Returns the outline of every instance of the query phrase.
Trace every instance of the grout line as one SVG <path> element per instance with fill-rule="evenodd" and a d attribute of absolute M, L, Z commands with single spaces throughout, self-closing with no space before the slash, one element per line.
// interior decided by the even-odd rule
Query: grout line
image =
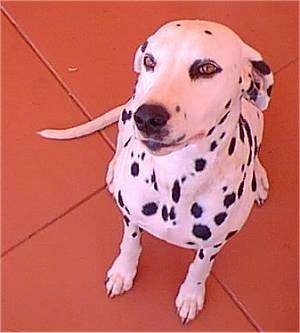
<path fill-rule="evenodd" d="M 93 118 L 89 112 L 83 104 L 79 99 L 72 91 L 71 89 L 50 63 L 43 55 L 39 50 L 34 44 L 29 37 L 21 28 L 10 13 L 5 9 L 3 5 L 1 5 L 1 10 L 4 15 L 13 26 L 17 32 L 25 42 L 29 46 L 33 52 L 47 69 L 54 78 L 67 94 L 71 100 L 72 100 L 82 113 L 88 120 L 92 120 Z M 115 150 L 115 146 L 104 132 L 100 130 L 101 131 L 96 131 L 114 152 Z"/>
<path fill-rule="evenodd" d="M 274 72 L 274 75 L 279 73 L 289 66 L 290 65 L 298 61 L 298 57 L 297 57 L 293 59 L 286 64 L 281 66 L 279 69 Z"/>
<path fill-rule="evenodd" d="M 33 237 L 34 237 L 38 234 L 64 217 L 76 209 L 80 206 L 88 201 L 94 196 L 106 189 L 106 188 L 105 184 L 103 186 L 97 189 L 70 207 L 65 211 L 59 215 L 55 218 L 43 225 L 37 229 L 20 241 L 10 247 L 1 254 L 1 258 L 5 257 L 6 255 L 18 247 L 26 242 Z"/>
<path fill-rule="evenodd" d="M 211 272 L 211 274 L 220 285 L 222 288 L 228 295 L 235 304 L 244 315 L 252 326 L 259 332 L 264 332 L 263 328 L 262 328 L 252 316 L 245 306 L 238 298 L 232 290 L 223 282 L 218 278 L 214 272 Z"/>

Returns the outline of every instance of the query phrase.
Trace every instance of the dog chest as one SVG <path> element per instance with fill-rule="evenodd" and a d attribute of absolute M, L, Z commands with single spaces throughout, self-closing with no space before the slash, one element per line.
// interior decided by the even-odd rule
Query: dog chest
<path fill-rule="evenodd" d="M 190 248 L 202 246 L 210 246 L 222 241 L 222 237 L 233 228 L 241 228 L 235 221 L 243 221 L 248 214 L 254 199 L 249 190 L 250 177 L 244 178 L 245 186 L 243 198 L 237 198 L 237 188 L 242 178 L 240 170 L 234 171 L 235 166 L 241 163 L 240 158 L 244 154 L 240 154 L 237 163 L 226 164 L 224 160 L 220 163 L 212 154 L 205 159 L 207 164 L 203 166 L 204 162 L 197 158 L 196 154 L 188 149 L 184 156 L 169 155 L 167 160 L 162 159 L 156 160 L 154 165 L 151 156 L 146 153 L 143 146 L 134 142 L 120 152 L 116 161 L 114 172 L 114 196 L 126 220 L 136 224 L 155 236 L 168 242 L 183 247 Z M 232 170 L 227 173 L 226 168 Z"/>

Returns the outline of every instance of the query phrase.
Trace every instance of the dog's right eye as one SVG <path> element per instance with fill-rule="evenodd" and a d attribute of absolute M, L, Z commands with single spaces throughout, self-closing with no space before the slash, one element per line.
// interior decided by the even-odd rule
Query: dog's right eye
<path fill-rule="evenodd" d="M 156 65 L 156 63 L 153 56 L 149 54 L 146 54 L 143 61 L 144 65 L 146 69 L 146 71 L 154 71 L 154 69 Z"/>

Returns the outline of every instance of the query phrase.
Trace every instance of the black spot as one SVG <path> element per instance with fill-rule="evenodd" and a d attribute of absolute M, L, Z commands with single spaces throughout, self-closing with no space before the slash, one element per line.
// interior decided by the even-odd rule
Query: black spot
<path fill-rule="evenodd" d="M 144 151 L 141 155 L 141 160 L 144 160 L 145 154 L 145 153 Z"/>
<path fill-rule="evenodd" d="M 132 112 L 131 111 L 127 112 L 127 111 L 125 108 L 122 112 L 122 116 L 121 117 L 123 124 L 125 124 L 127 120 L 130 120 L 132 115 Z"/>
<path fill-rule="evenodd" d="M 238 231 L 239 230 L 234 230 L 236 231 L 232 231 L 228 233 L 225 239 L 226 240 L 227 240 L 235 235 Z"/>
<path fill-rule="evenodd" d="M 263 61 L 251 61 L 252 64 L 254 68 L 264 75 L 267 75 L 271 73 L 271 70 L 269 66 Z"/>
<path fill-rule="evenodd" d="M 254 136 L 254 157 L 256 157 L 258 150 L 257 142 L 257 138 L 258 137 Z"/>
<path fill-rule="evenodd" d="M 214 248 L 218 248 L 218 247 L 222 246 L 222 243 L 217 243 L 219 244 L 215 244 L 214 247 Z"/>
<path fill-rule="evenodd" d="M 226 195 L 224 201 L 224 206 L 227 208 L 232 205 L 235 201 L 236 197 L 236 195 L 233 191 L 233 193 Z"/>
<path fill-rule="evenodd" d="M 181 178 L 181 182 L 184 183 L 186 180 L 186 176 L 184 176 Z"/>
<path fill-rule="evenodd" d="M 253 143 L 251 131 L 250 127 L 248 123 L 245 118 L 244 119 L 242 115 L 240 115 L 240 118 L 243 123 L 244 128 L 245 128 L 248 139 L 249 147 L 249 154 L 247 164 L 247 166 L 249 166 L 251 162 L 252 158 L 252 147 Z"/>
<path fill-rule="evenodd" d="M 224 132 L 223 132 L 220 137 L 220 139 L 224 139 L 222 138 L 224 137 L 226 133 Z"/>
<path fill-rule="evenodd" d="M 125 206 L 126 213 L 127 212 L 130 216 L 130 212 L 128 208 L 128 207 Z"/>
<path fill-rule="evenodd" d="M 213 132 L 215 128 L 215 126 L 214 126 L 208 131 L 207 136 L 210 136 Z"/>
<path fill-rule="evenodd" d="M 214 151 L 217 146 L 217 142 L 215 141 L 213 141 L 210 146 L 210 151 Z"/>
<path fill-rule="evenodd" d="M 242 172 L 244 172 L 245 166 L 245 164 L 242 164 L 241 169 Z"/>
<path fill-rule="evenodd" d="M 202 282 L 197 282 L 197 285 L 200 285 L 201 283 Z"/>
<path fill-rule="evenodd" d="M 245 128 L 247 134 L 248 140 L 250 147 L 252 147 L 253 143 L 252 139 L 251 130 L 249 125 L 245 118 L 242 117 L 242 115 L 239 117 L 241 117 L 243 124 Z"/>
<path fill-rule="evenodd" d="M 182 25 L 178 23 L 178 24 L 175 25 L 178 26 L 178 27 Z"/>
<path fill-rule="evenodd" d="M 254 172 L 253 171 L 253 176 L 251 184 L 252 190 L 254 192 L 255 192 L 257 188 L 256 177 Z"/>
<path fill-rule="evenodd" d="M 217 225 L 221 225 L 225 220 L 227 216 L 227 213 L 226 212 L 222 212 L 218 214 L 214 217 L 214 220 Z"/>
<path fill-rule="evenodd" d="M 148 43 L 148 41 L 146 40 L 141 47 L 141 51 L 144 52 L 146 50 Z"/>
<path fill-rule="evenodd" d="M 122 197 L 120 189 L 118 192 L 118 202 L 119 204 L 123 209 L 124 205 L 123 198 Z"/>
<path fill-rule="evenodd" d="M 191 214 L 196 218 L 200 218 L 203 212 L 203 211 L 202 207 L 195 202 L 192 206 L 191 209 Z"/>
<path fill-rule="evenodd" d="M 149 179 L 146 179 L 145 182 L 148 183 L 149 183 Z"/>
<path fill-rule="evenodd" d="M 204 257 L 204 253 L 203 249 L 200 249 L 199 254 L 199 258 L 202 260 Z"/>
<path fill-rule="evenodd" d="M 153 172 L 151 176 L 151 183 L 153 183 L 154 188 L 157 192 L 158 190 L 158 188 L 156 178 L 155 172 L 153 169 Z"/>
<path fill-rule="evenodd" d="M 129 226 L 130 221 L 128 217 L 125 215 L 123 216 L 125 224 L 128 226 Z"/>
<path fill-rule="evenodd" d="M 199 224 L 193 226 L 193 234 L 198 238 L 203 239 L 201 240 L 206 240 L 210 238 L 211 237 L 211 233 L 210 229 L 207 226 Z"/>
<path fill-rule="evenodd" d="M 210 261 L 214 260 L 218 253 L 215 254 L 210 257 Z"/>
<path fill-rule="evenodd" d="M 247 91 L 248 94 L 250 98 L 250 100 L 256 101 L 258 94 L 258 92 L 253 83 L 253 81 L 251 81 L 251 84 Z"/>
<path fill-rule="evenodd" d="M 190 242 L 186 242 L 186 244 L 191 245 L 196 245 L 196 243 L 192 242 L 188 241 Z"/>
<path fill-rule="evenodd" d="M 131 140 L 132 137 L 130 137 L 126 142 L 124 145 L 124 148 L 127 147 L 127 146 Z"/>
<path fill-rule="evenodd" d="M 228 109 L 229 108 L 231 104 L 231 100 L 229 100 L 225 106 L 225 109 Z"/>
<path fill-rule="evenodd" d="M 175 226 L 177 223 L 178 222 L 174 221 L 171 223 Z"/>
<path fill-rule="evenodd" d="M 143 233 L 141 232 L 145 231 L 140 227 L 139 228 L 139 232 Z"/>
<path fill-rule="evenodd" d="M 134 154 L 132 150 L 131 154 L 131 158 L 133 158 Z"/>
<path fill-rule="evenodd" d="M 172 205 L 169 215 L 170 219 L 173 220 L 176 218 L 175 210 L 173 206 Z"/>
<path fill-rule="evenodd" d="M 241 141 L 244 143 L 244 139 L 245 135 L 244 134 L 243 125 L 241 120 L 239 120 L 239 132 Z"/>
<path fill-rule="evenodd" d="M 212 35 L 212 32 L 207 30 L 203 31 L 207 34 Z"/>
<path fill-rule="evenodd" d="M 154 169 L 153 172 L 151 176 L 151 181 L 152 183 L 156 182 L 156 177 Z"/>
<path fill-rule="evenodd" d="M 226 192 L 228 187 L 226 186 L 225 186 L 222 188 L 223 192 Z"/>
<path fill-rule="evenodd" d="M 142 213 L 147 216 L 154 215 L 157 211 L 158 207 L 156 203 L 155 202 L 151 202 L 146 204 L 142 207 Z"/>
<path fill-rule="evenodd" d="M 221 119 L 218 124 L 219 125 L 223 123 L 226 119 L 227 118 L 229 113 L 231 112 L 229 110 Z"/>
<path fill-rule="evenodd" d="M 177 203 L 179 201 L 180 197 L 181 191 L 180 187 L 179 182 L 177 179 L 174 183 L 172 190 L 172 197 L 173 201 Z"/>
<path fill-rule="evenodd" d="M 206 160 L 202 158 L 200 158 L 196 160 L 195 163 L 195 170 L 198 172 L 203 171 L 206 165 Z"/>
<path fill-rule="evenodd" d="M 175 112 L 180 112 L 180 106 L 178 104 L 175 109 L 177 111 Z"/>
<path fill-rule="evenodd" d="M 164 205 L 162 208 L 162 217 L 164 221 L 167 221 L 168 219 L 168 211 L 166 206 Z"/>
<path fill-rule="evenodd" d="M 134 162 L 131 166 L 131 172 L 132 176 L 136 177 L 137 175 L 138 177 L 139 171 L 139 164 L 136 162 Z"/>
<path fill-rule="evenodd" d="M 135 238 L 137 236 L 137 232 L 133 232 L 135 233 L 132 233 L 132 237 Z"/>
<path fill-rule="evenodd" d="M 238 198 L 240 198 L 243 192 L 244 186 L 244 179 L 240 184 L 238 190 L 237 195 L 238 193 Z"/>
<path fill-rule="evenodd" d="M 239 84 L 242 83 L 242 79 L 243 78 L 239 77 Z"/>
<path fill-rule="evenodd" d="M 273 86 L 274 85 L 270 85 L 267 90 L 267 94 L 270 98 L 272 92 Z"/>
<path fill-rule="evenodd" d="M 230 144 L 228 150 L 228 154 L 231 155 L 233 154 L 235 147 L 236 143 L 236 139 L 237 138 L 233 137 L 230 142 Z"/>
<path fill-rule="evenodd" d="M 247 165 L 248 167 L 251 163 L 252 157 L 252 151 L 250 147 L 248 161 L 247 160 Z"/>

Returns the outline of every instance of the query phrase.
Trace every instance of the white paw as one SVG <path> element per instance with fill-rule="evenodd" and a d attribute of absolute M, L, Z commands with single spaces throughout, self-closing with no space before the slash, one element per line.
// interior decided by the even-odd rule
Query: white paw
<path fill-rule="evenodd" d="M 205 285 L 186 286 L 185 284 L 182 284 L 176 299 L 177 312 L 183 324 L 187 324 L 191 320 L 193 320 L 201 309 L 203 308 L 205 292 Z"/>
<path fill-rule="evenodd" d="M 266 171 L 259 162 L 256 165 L 255 171 L 257 176 L 257 193 L 256 202 L 260 205 L 262 205 L 267 198 L 268 197 L 269 185 L 268 179 Z"/>
<path fill-rule="evenodd" d="M 129 290 L 133 285 L 133 281 L 136 274 L 136 265 L 131 265 L 119 256 L 115 261 L 112 266 L 107 273 L 107 277 L 105 283 L 107 294 L 111 298 L 117 295 L 120 295 Z"/>

